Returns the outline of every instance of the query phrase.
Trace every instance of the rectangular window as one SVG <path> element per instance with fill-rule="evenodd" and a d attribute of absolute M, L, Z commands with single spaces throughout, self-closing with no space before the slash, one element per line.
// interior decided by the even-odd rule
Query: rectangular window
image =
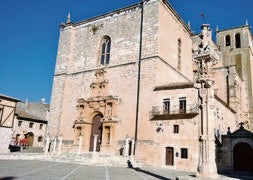
<path fill-rule="evenodd" d="M 4 108 L 0 107 L 0 117 L 2 117 L 3 109 Z M 1 103 L 1 99 L 0 101 Z"/>
<path fill-rule="evenodd" d="M 18 126 L 20 127 L 22 125 L 22 121 L 18 121 Z"/>
<path fill-rule="evenodd" d="M 41 136 L 38 137 L 38 142 L 42 142 L 43 141 L 43 137 Z"/>
<path fill-rule="evenodd" d="M 169 114 L 170 112 L 170 99 L 164 99 L 163 102 L 163 113 L 165 114 Z"/>
<path fill-rule="evenodd" d="M 173 126 L 174 130 L 173 132 L 175 133 L 179 133 L 179 125 L 175 125 Z"/>
<path fill-rule="evenodd" d="M 181 158 L 184 159 L 188 159 L 188 149 L 186 148 L 181 148 Z"/>
<path fill-rule="evenodd" d="M 179 98 L 179 113 L 186 113 L 186 97 L 181 97 L 183 98 Z"/>
<path fill-rule="evenodd" d="M 33 128 L 33 124 L 35 123 L 29 123 L 29 128 Z"/>
<path fill-rule="evenodd" d="M 39 129 L 42 129 L 43 128 L 43 124 L 40 124 Z"/>

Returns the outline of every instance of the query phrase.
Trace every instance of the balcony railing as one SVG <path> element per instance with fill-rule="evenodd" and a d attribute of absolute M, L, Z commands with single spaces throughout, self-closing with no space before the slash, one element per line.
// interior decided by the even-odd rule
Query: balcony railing
<path fill-rule="evenodd" d="M 190 118 L 194 117 L 198 114 L 199 110 L 199 106 L 196 104 L 189 104 L 188 106 L 187 104 L 185 108 L 180 108 L 180 106 L 179 105 L 175 105 L 170 107 L 170 110 L 163 110 L 163 107 L 159 106 L 154 106 L 153 105 L 152 110 L 150 113 L 150 119 L 153 120 L 157 120 L 174 119 L 179 119 Z"/>

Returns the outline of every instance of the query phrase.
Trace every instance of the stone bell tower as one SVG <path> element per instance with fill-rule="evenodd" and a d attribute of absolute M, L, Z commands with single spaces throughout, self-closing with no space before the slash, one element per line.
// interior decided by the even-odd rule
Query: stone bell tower
<path fill-rule="evenodd" d="M 198 49 L 194 53 L 194 58 L 195 64 L 197 68 L 197 76 L 196 83 L 198 84 L 199 92 L 199 96 L 201 104 L 200 106 L 201 112 L 200 128 L 199 130 L 200 136 L 199 138 L 200 146 L 199 171 L 199 176 L 210 177 L 217 177 L 217 169 L 215 159 L 215 141 L 214 130 L 215 124 L 214 119 L 215 121 L 213 110 L 214 112 L 214 88 L 213 90 L 214 82 L 212 68 L 218 61 L 218 56 L 215 47 L 212 43 L 212 33 L 209 27 L 209 24 L 203 24 L 201 28 L 202 28 L 201 34 L 199 36 L 200 40 L 198 45 Z"/>
<path fill-rule="evenodd" d="M 253 41 L 252 37 L 251 28 L 246 20 L 245 25 L 238 27 L 229 29 L 221 30 L 217 29 L 216 33 L 217 41 L 217 45 L 219 46 L 222 57 L 224 67 L 225 66 L 229 66 L 234 65 L 236 66 L 236 70 L 239 75 L 243 80 L 245 84 L 245 89 L 244 98 L 242 103 L 246 105 L 242 109 L 245 114 L 245 120 L 244 118 L 245 127 L 253 132 L 253 82 L 253 61 L 252 63 L 253 56 L 252 51 L 253 53 Z"/>

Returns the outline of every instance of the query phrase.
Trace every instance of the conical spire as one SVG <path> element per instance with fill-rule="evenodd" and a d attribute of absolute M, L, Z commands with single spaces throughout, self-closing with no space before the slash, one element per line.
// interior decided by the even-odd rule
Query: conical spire
<path fill-rule="evenodd" d="M 246 19 L 245 25 L 248 26 L 248 20 Z"/>
<path fill-rule="evenodd" d="M 190 30 L 191 30 L 191 25 L 189 20 L 187 24 L 187 25 Z"/>
<path fill-rule="evenodd" d="M 68 14 L 66 23 L 70 23 L 71 22 L 71 18 L 70 11 Z"/>
<path fill-rule="evenodd" d="M 216 27 L 216 32 L 220 31 L 219 30 L 218 24 Z"/>

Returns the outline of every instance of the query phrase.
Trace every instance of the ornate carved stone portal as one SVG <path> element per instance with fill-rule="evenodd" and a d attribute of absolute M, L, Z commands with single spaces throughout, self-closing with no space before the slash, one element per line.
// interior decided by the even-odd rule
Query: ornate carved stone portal
<path fill-rule="evenodd" d="M 82 98 L 77 100 L 77 110 L 76 119 L 73 126 L 75 134 L 74 141 L 74 145 L 76 146 L 81 143 L 79 142 L 82 136 L 82 151 L 101 151 L 113 154 L 113 150 L 116 142 L 114 137 L 115 127 L 118 121 L 117 108 L 118 110 L 118 97 L 116 96 L 108 95 L 108 89 L 109 81 L 105 79 L 106 72 L 102 69 L 96 71 L 95 75 L 96 77 L 95 81 L 91 83 L 90 87 L 91 93 L 91 97 L 84 99 Z"/>

